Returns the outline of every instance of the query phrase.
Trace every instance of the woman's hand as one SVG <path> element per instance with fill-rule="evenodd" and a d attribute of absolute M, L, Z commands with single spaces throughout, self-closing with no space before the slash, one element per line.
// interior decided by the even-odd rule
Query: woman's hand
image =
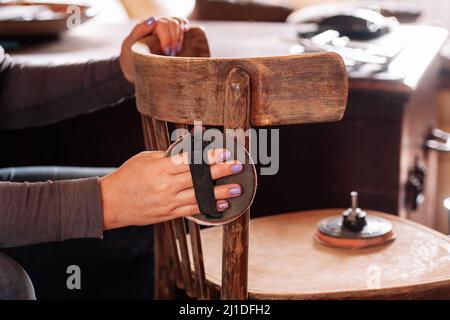
<path fill-rule="evenodd" d="M 165 157 L 163 152 L 143 152 L 132 158 L 116 171 L 100 180 L 103 204 L 104 220 L 104 229 L 109 230 L 129 226 L 141 226 L 153 224 L 191 215 L 199 214 L 199 209 L 196 201 L 191 174 L 186 154 L 170 158 Z M 211 172 L 214 180 L 234 174 L 240 173 L 243 169 L 243 165 L 235 161 L 231 162 L 223 162 L 230 158 L 230 152 L 222 149 L 211 150 L 208 156 L 211 164 Z M 241 185 L 226 185 L 216 186 L 214 191 L 217 202 L 217 208 L 220 213 L 230 207 L 226 199 L 240 196 L 242 191 Z"/>
<path fill-rule="evenodd" d="M 166 56 L 174 56 L 182 50 L 184 36 L 184 32 L 189 31 L 189 24 L 186 19 L 176 18 L 151 17 L 143 22 L 136 25 L 127 38 L 123 42 L 119 61 L 123 73 L 125 77 L 129 82 L 134 83 L 134 65 L 132 52 L 131 48 L 133 44 L 151 34 L 156 34 L 160 40 L 161 49 Z"/>

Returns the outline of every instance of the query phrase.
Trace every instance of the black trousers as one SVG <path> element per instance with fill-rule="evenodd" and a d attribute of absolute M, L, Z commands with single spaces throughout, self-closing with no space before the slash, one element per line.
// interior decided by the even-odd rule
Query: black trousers
<path fill-rule="evenodd" d="M 15 248 L 2 249 L 0 255 L 0 299 L 61 299 L 153 299 L 153 227 L 144 228 L 127 228 L 105 232 L 103 239 L 88 239 L 72 240 L 61 243 L 51 243 Z M 76 179 L 97 176 L 101 177 L 111 172 L 113 168 L 44 167 L 0 168 L 0 181 L 23 182 L 34 182 Z M 67 281 L 70 276 L 70 266 L 78 266 L 81 272 L 81 288 L 75 288 L 67 286 Z"/>

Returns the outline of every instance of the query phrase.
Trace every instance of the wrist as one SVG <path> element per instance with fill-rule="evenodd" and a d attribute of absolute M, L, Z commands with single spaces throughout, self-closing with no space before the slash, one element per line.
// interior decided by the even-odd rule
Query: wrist
<path fill-rule="evenodd" d="M 112 191 L 110 187 L 110 176 L 107 176 L 100 179 L 100 187 L 102 203 L 103 217 L 103 229 L 106 230 L 116 229 L 120 227 L 117 214 L 115 209 L 114 200 L 114 196 Z"/>

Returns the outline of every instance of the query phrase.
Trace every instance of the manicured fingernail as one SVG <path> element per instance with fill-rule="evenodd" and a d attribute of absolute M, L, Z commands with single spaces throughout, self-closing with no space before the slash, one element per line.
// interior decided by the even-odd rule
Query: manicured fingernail
<path fill-rule="evenodd" d="M 227 150 L 223 152 L 219 155 L 219 159 L 221 159 L 225 161 L 229 159 L 230 157 L 231 159 L 231 152 Z"/>
<path fill-rule="evenodd" d="M 185 23 L 183 23 L 182 26 L 182 30 L 184 31 L 188 31 L 189 29 L 189 25 Z"/>
<path fill-rule="evenodd" d="M 240 195 L 241 193 L 242 192 L 240 187 L 235 187 L 230 189 L 229 190 L 229 194 L 234 196 L 236 195 Z"/>
<path fill-rule="evenodd" d="M 145 24 L 149 27 L 154 26 L 152 25 L 156 22 L 156 18 L 152 16 L 153 17 L 148 18 L 145 22 Z"/>
<path fill-rule="evenodd" d="M 176 49 L 173 49 L 173 47 L 170 51 L 170 56 L 176 56 L 176 52 L 177 53 Z"/>
<path fill-rule="evenodd" d="M 167 56 L 170 56 L 171 52 L 171 48 L 169 47 L 167 47 L 163 49 L 163 53 Z"/>
<path fill-rule="evenodd" d="M 234 173 L 238 173 L 242 171 L 243 169 L 243 165 L 241 164 L 235 164 L 231 166 L 231 171 Z"/>
<path fill-rule="evenodd" d="M 182 50 L 182 43 L 180 40 L 177 44 L 176 49 L 177 52 L 181 52 Z"/>
<path fill-rule="evenodd" d="M 229 208 L 229 204 L 228 202 L 224 200 L 221 200 L 217 202 L 217 210 L 219 211 L 223 211 Z"/>

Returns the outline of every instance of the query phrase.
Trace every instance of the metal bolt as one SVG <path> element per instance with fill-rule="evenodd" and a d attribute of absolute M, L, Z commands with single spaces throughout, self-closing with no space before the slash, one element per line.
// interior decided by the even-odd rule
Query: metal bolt
<path fill-rule="evenodd" d="M 353 211 L 356 211 L 358 207 L 358 193 L 354 191 L 354 192 L 351 193 L 352 203 L 352 207 Z"/>

